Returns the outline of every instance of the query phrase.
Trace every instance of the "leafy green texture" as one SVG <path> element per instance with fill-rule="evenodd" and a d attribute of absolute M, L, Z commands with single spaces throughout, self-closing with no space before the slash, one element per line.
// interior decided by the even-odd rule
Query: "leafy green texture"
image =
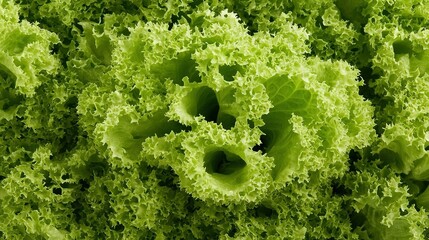
<path fill-rule="evenodd" d="M 361 239 L 421 239 L 424 235 L 423 231 L 428 222 L 427 213 L 423 210 L 417 211 L 415 206 L 410 204 L 407 198 L 409 195 L 407 187 L 402 185 L 399 177 L 395 176 L 391 171 L 386 168 L 381 169 L 375 166 L 375 163 L 357 162 L 358 171 L 345 178 L 345 189 L 353 193 L 347 198 L 353 212 L 351 218 L 356 224 L 361 224 L 366 231 L 362 231 L 358 227 L 357 231 Z"/>
<path fill-rule="evenodd" d="M 0 235 L 2 239 L 424 239 L 429 237 L 429 161 L 428 76 L 429 38 L 428 25 L 429 1 L 408 0 L 236 1 L 140 1 L 0 0 L 0 206 Z"/>

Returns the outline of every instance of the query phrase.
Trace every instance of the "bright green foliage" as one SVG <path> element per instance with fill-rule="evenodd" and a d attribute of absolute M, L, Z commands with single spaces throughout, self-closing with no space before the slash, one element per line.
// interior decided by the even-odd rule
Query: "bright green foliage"
<path fill-rule="evenodd" d="M 353 210 L 351 218 L 354 223 L 363 226 L 356 229 L 361 239 L 422 239 L 424 235 L 423 231 L 429 222 L 426 212 L 422 209 L 419 212 L 414 205 L 410 205 L 407 197 L 410 197 L 407 187 L 402 186 L 400 178 L 394 175 L 391 171 L 386 168 L 381 169 L 375 166 L 375 163 L 370 163 L 361 161 L 356 164 L 358 171 L 350 175 L 346 176 L 343 187 L 348 191 L 351 192 L 351 196 L 346 197 L 348 204 Z"/>
<path fill-rule="evenodd" d="M 375 148 L 375 152 L 379 153 L 382 160 L 387 161 L 399 172 L 412 173 L 413 178 L 420 180 L 429 180 L 424 175 L 428 164 L 425 159 L 426 153 L 425 149 L 428 145 L 428 135 L 429 127 L 428 123 L 429 111 L 427 104 L 428 98 L 427 90 L 429 77 L 426 59 L 429 51 L 427 42 L 429 32 L 424 29 L 412 29 L 413 25 L 409 26 L 419 16 L 414 16 L 407 21 L 398 18 L 393 14 L 380 19 L 374 19 L 373 23 L 368 24 L 367 28 L 370 36 L 370 41 L 376 50 L 373 60 L 374 73 L 381 76 L 370 83 L 374 88 L 375 93 L 381 96 L 379 109 L 377 113 L 378 117 L 379 130 L 382 135 L 379 143 Z M 406 11 L 405 6 L 398 6 L 394 5 L 392 11 Z M 395 26 L 384 24 L 387 19 L 393 22 L 399 22 Z M 423 20 L 419 20 L 423 26 L 426 25 Z"/>
<path fill-rule="evenodd" d="M 429 83 L 429 34 L 428 29 L 429 1 L 389 0 L 233 1 L 140 1 L 0 0 L 0 220 L 0 238 L 5 239 L 387 239 L 426 239 L 429 235 L 429 152 Z"/>
<path fill-rule="evenodd" d="M 11 7 L 6 6 L 0 19 L 0 23 L 2 27 L 0 31 L 0 66 L 2 81 L 0 90 L 5 99 L 2 98 L 2 109 L 6 111 L 3 118 L 10 118 L 13 114 L 15 105 L 14 101 L 19 101 L 19 95 L 33 95 L 36 88 L 42 84 L 43 76 L 42 72 L 53 73 L 58 69 L 58 62 L 50 53 L 50 45 L 58 42 L 56 35 L 40 28 L 26 21 L 18 22 L 18 12 Z M 10 103 L 6 103 L 8 97 L 12 99 Z"/>
<path fill-rule="evenodd" d="M 296 178 L 306 182 L 311 172 L 318 172 L 323 180 L 342 175 L 346 167 L 347 152 L 353 147 L 362 147 L 371 140 L 372 133 L 371 108 L 357 93 L 357 71 L 344 62 L 324 62 L 316 58 L 307 60 L 301 55 L 309 50 L 303 44 L 307 37 L 306 33 L 289 24 L 278 30 L 275 37 L 260 32 L 251 37 L 233 15 L 223 12 L 219 17 L 207 12 L 191 15 L 190 26 L 181 23 L 169 30 L 167 25 L 138 25 L 125 40 L 120 40 L 118 50 L 113 53 L 113 74 L 116 79 L 129 87 L 122 90 L 116 89 L 111 98 L 117 99 L 107 112 L 111 112 L 95 131 L 110 150 L 112 157 L 119 157 L 123 164 L 137 157 L 143 143 L 142 159 L 149 158 L 150 164 L 172 168 L 179 176 L 181 186 L 188 192 L 201 199 L 224 203 L 240 201 L 256 201 L 264 197 L 267 191 L 276 184 L 281 185 Z M 126 102 L 125 92 L 138 96 L 138 109 Z M 258 144 L 262 145 L 261 152 L 255 152 L 250 149 Z M 168 131 L 183 132 L 162 137 Z M 174 124 L 167 121 L 176 121 L 182 125 Z M 145 139 L 156 134 L 155 138 Z"/>

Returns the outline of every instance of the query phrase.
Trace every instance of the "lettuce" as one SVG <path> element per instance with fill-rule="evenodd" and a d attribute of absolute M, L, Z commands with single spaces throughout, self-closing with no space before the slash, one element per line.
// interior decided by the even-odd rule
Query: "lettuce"
<path fill-rule="evenodd" d="M 259 1 L 109 1 L 26 0 L 0 1 L 0 217 L 10 221 L 0 223 L 0 237 L 6 239 L 423 239 L 428 236 L 429 180 L 427 98 L 428 14 L 429 4 L 425 1 Z"/>

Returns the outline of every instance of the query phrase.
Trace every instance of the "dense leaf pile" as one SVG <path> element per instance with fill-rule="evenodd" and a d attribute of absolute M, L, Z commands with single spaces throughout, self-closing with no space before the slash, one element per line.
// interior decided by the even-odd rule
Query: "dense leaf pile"
<path fill-rule="evenodd" d="M 0 238 L 11 239 L 424 239 L 429 235 L 429 125 L 429 1 L 399 0 L 224 1 L 50 0 L 0 0 L 0 220 Z"/>

